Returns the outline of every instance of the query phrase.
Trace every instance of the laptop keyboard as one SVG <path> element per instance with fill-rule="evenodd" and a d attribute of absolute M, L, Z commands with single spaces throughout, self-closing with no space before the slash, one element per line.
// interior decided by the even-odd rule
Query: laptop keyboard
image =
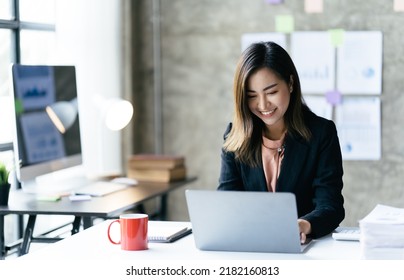
<path fill-rule="evenodd" d="M 85 186 L 80 188 L 75 191 L 75 194 L 83 195 L 98 196 L 103 196 L 123 189 L 127 187 L 127 185 L 123 184 L 109 182 L 105 182 L 102 181 L 98 182 L 91 183 Z"/>

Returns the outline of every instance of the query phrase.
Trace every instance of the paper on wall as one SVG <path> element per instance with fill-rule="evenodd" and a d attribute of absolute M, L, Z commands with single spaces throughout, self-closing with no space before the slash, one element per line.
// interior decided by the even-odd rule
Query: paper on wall
<path fill-rule="evenodd" d="M 300 79 L 302 91 L 305 94 L 323 94 L 335 88 L 335 49 L 331 43 L 328 32 L 312 31 L 314 32 L 295 32 L 291 34 L 291 55 L 295 63 Z"/>
<path fill-rule="evenodd" d="M 341 147 L 343 160 L 379 160 L 381 157 L 381 105 L 379 97 L 345 97 L 340 105 L 336 107 L 336 124 Z"/>
<path fill-rule="evenodd" d="M 351 31 L 349 32 L 345 32 L 343 44 L 338 48 L 337 63 L 338 67 L 337 74 L 337 89 L 343 94 L 381 94 L 382 90 L 382 33 L 379 31 Z"/>

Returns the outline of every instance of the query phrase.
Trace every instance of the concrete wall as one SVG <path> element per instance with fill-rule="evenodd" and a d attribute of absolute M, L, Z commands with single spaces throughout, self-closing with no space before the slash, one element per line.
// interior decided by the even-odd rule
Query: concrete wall
<path fill-rule="evenodd" d="M 232 91 L 232 81 L 236 62 L 240 53 L 240 38 L 243 33 L 275 31 L 274 16 L 280 14 L 293 14 L 295 21 L 295 31 L 324 31 L 335 28 L 342 28 L 346 30 L 379 30 L 383 32 L 383 92 L 381 96 L 382 104 L 382 159 L 378 161 L 344 161 L 344 192 L 347 215 L 343 225 L 358 225 L 357 221 L 366 215 L 378 203 L 404 208 L 404 146 L 402 124 L 404 101 L 403 91 L 404 55 L 404 13 L 393 13 L 393 1 L 357 0 L 324 1 L 324 14 L 305 14 L 303 0 L 291 0 L 279 5 L 269 5 L 263 0 L 161 0 L 162 91 L 163 95 L 162 109 L 163 121 L 163 147 L 164 153 L 185 154 L 190 175 L 198 175 L 198 181 L 187 187 L 193 188 L 216 189 L 220 166 L 220 151 L 224 129 L 232 117 L 233 108 Z M 133 144 L 135 152 L 153 152 L 155 142 L 153 104 L 152 1 L 136 0 L 132 4 L 133 26 L 133 66 L 134 100 L 136 107 Z M 169 199 L 169 218 L 173 220 L 188 220 L 183 189 L 173 192 Z"/>

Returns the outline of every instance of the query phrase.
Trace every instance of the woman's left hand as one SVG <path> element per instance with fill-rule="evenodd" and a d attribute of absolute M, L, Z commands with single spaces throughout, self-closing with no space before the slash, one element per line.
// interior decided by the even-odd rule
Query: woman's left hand
<path fill-rule="evenodd" d="M 311 233 L 311 223 L 306 220 L 302 219 L 298 219 L 298 223 L 300 234 L 301 244 L 303 244 L 306 242 L 307 236 L 307 235 Z"/>

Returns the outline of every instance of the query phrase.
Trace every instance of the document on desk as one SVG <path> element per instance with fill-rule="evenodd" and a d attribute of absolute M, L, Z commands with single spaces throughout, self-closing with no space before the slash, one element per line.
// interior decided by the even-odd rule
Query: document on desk
<path fill-rule="evenodd" d="M 365 247 L 371 247 L 369 248 L 380 247 L 404 248 L 404 209 L 378 204 L 365 218 L 359 221 L 361 236 L 361 241 Z"/>
<path fill-rule="evenodd" d="M 192 229 L 191 228 L 186 226 L 178 225 L 168 223 L 164 223 L 162 224 L 149 226 L 148 233 L 148 242 L 170 243 L 175 241 L 191 233 Z"/>

